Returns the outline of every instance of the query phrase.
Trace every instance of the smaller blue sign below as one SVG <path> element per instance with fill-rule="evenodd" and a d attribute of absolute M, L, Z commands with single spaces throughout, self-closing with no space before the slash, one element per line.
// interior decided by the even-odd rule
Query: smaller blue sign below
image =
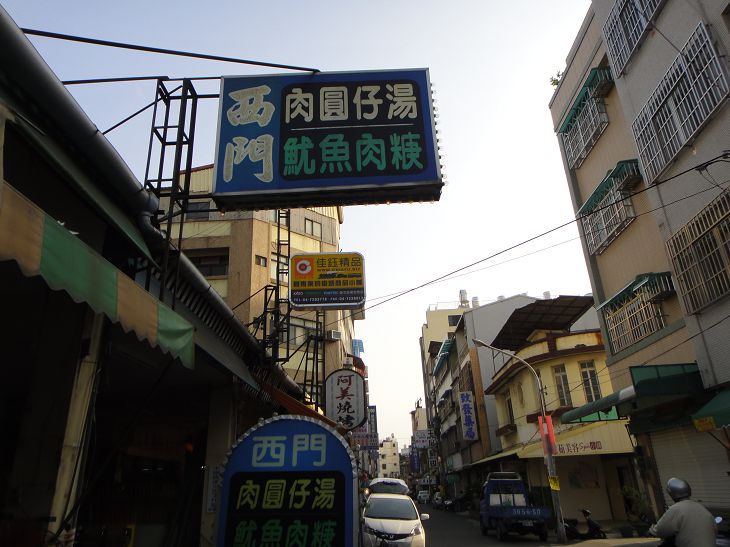
<path fill-rule="evenodd" d="M 442 187 L 428 69 L 366 72 L 222 77 L 215 167 L 214 198 L 221 208 L 251 209 L 439 200 Z"/>
<path fill-rule="evenodd" d="M 275 417 L 261 422 L 249 430 L 234 448 L 225 467 L 219 517 L 218 547 L 238 547 L 246 545 L 271 545 L 311 547 L 354 547 L 357 543 L 357 476 L 354 456 L 343 438 L 332 428 L 320 421 L 312 418 L 288 415 Z"/>

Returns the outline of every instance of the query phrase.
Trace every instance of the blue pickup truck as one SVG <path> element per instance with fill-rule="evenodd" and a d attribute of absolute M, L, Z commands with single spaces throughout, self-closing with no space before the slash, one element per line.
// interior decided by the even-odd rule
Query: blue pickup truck
<path fill-rule="evenodd" d="M 526 488 L 519 474 L 510 472 L 489 473 L 482 489 L 480 500 L 480 529 L 482 534 L 487 535 L 489 529 L 495 529 L 498 541 L 504 541 L 509 533 L 515 533 L 520 535 L 535 534 L 544 542 L 547 538 L 547 522 L 550 516 L 550 510 L 546 507 L 536 507 L 529 504 Z"/>

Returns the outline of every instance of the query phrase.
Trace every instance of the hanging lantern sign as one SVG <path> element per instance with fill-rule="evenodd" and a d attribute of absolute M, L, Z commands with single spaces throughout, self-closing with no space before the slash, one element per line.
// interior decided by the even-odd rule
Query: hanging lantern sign
<path fill-rule="evenodd" d="M 326 407 L 326 416 L 348 430 L 354 429 L 365 423 L 367 418 L 365 396 L 365 384 L 363 376 L 354 370 L 350 369 L 339 369 L 330 374 L 325 381 Z"/>

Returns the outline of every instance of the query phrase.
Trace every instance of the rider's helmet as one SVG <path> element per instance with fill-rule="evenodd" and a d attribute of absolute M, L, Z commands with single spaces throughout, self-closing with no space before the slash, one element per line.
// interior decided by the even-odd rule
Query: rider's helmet
<path fill-rule="evenodd" d="M 668 480 L 666 490 L 670 497 L 676 502 L 691 497 L 691 487 L 685 480 L 673 477 Z"/>

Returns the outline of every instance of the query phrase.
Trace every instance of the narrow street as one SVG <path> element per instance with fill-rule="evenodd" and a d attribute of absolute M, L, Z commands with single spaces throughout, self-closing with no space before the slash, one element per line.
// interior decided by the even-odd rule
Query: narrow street
<path fill-rule="evenodd" d="M 553 534 L 547 542 L 541 542 L 536 536 L 512 537 L 504 544 L 497 541 L 492 531 L 486 537 L 481 535 L 479 528 L 478 521 L 469 517 L 467 513 L 456 513 L 438 510 L 427 504 L 418 504 L 420 513 L 428 513 L 430 517 L 424 524 L 426 531 L 426 547 L 482 547 L 486 545 L 500 545 L 505 544 L 514 547 L 536 547 L 558 545 Z M 571 541 L 568 545 L 579 545 L 583 547 L 602 546 L 627 545 L 656 546 L 657 540 L 644 538 L 622 539 L 610 538 L 605 540 Z"/>

